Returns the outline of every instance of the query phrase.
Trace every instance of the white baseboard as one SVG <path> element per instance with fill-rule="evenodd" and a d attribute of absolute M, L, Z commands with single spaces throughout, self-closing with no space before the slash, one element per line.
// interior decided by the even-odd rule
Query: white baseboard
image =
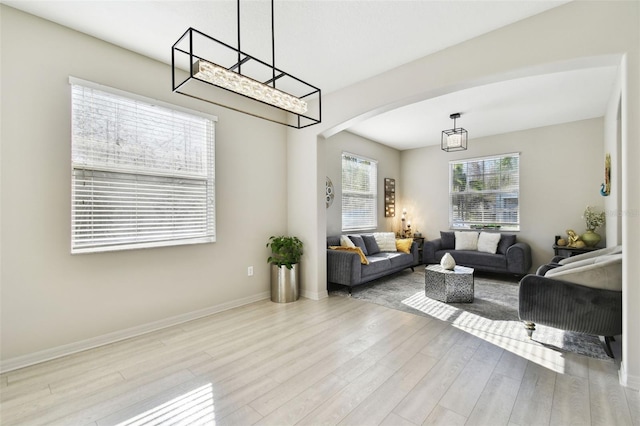
<path fill-rule="evenodd" d="M 69 355 L 79 352 L 119 341 L 190 321 L 251 303 L 270 298 L 270 292 L 266 291 L 256 295 L 223 303 L 218 305 L 164 319 L 80 341 L 25 355 L 0 361 L 0 372 L 4 373 L 10 371 Z"/>
<path fill-rule="evenodd" d="M 320 300 L 328 297 L 328 293 L 326 290 L 317 292 L 314 292 L 306 290 L 301 290 L 300 295 L 303 297 L 313 300 Z"/>
<path fill-rule="evenodd" d="M 624 363 L 621 363 L 619 374 L 619 381 L 621 385 L 630 388 L 634 390 L 640 391 L 640 377 L 636 376 L 629 375 L 625 370 Z"/>

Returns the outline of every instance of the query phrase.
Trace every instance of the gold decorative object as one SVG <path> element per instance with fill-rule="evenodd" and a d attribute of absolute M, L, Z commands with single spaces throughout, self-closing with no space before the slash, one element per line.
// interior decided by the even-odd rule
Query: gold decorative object
<path fill-rule="evenodd" d="M 568 242 L 564 239 L 562 238 L 558 240 L 557 243 L 558 246 L 565 246 L 567 243 Z"/>
<path fill-rule="evenodd" d="M 578 248 L 578 242 L 582 243 L 582 247 L 585 244 L 580 240 L 580 236 L 573 230 L 569 229 L 566 231 L 568 235 L 568 242 L 567 247 L 574 248 Z"/>

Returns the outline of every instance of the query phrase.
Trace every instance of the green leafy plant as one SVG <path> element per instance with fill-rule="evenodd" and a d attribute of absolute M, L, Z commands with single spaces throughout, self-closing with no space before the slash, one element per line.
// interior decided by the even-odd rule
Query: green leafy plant
<path fill-rule="evenodd" d="M 267 262 L 279 266 L 284 266 L 288 269 L 292 269 L 293 265 L 299 263 L 303 252 L 303 242 L 296 237 L 288 236 L 271 236 L 266 246 L 271 248 L 271 256 L 268 257 Z"/>
<path fill-rule="evenodd" d="M 584 212 L 583 217 L 585 220 L 587 230 L 594 231 L 605 223 L 605 212 L 598 213 L 592 210 L 591 206 L 587 206 Z"/>

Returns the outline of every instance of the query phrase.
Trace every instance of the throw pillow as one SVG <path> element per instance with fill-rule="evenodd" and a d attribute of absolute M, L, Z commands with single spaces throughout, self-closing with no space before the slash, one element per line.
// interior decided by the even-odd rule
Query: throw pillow
<path fill-rule="evenodd" d="M 367 249 L 368 255 L 371 255 L 376 254 L 380 252 L 380 249 L 373 235 L 362 235 L 363 240 Z"/>
<path fill-rule="evenodd" d="M 501 238 L 499 243 L 498 245 L 497 252 L 501 254 L 506 254 L 507 249 L 516 243 L 516 235 L 512 234 L 501 234 Z"/>
<path fill-rule="evenodd" d="M 441 231 L 440 233 L 441 237 L 441 249 L 445 250 L 450 249 L 454 249 L 455 247 L 455 236 L 454 232 L 445 232 Z"/>
<path fill-rule="evenodd" d="M 349 237 L 345 235 L 341 235 L 340 238 L 340 246 L 345 247 L 355 247 L 354 243 L 353 243 Z"/>
<path fill-rule="evenodd" d="M 397 251 L 395 239 L 395 234 L 392 232 L 383 232 L 381 233 L 374 233 L 373 235 L 381 252 L 395 252 Z"/>
<path fill-rule="evenodd" d="M 360 235 L 349 235 L 349 237 L 357 248 L 358 246 L 363 251 L 364 255 L 368 255 L 368 254 L 364 241 Z"/>
<path fill-rule="evenodd" d="M 470 250 L 477 251 L 478 241 L 478 232 L 467 232 L 455 231 L 455 250 Z"/>
<path fill-rule="evenodd" d="M 498 244 L 501 238 L 501 234 L 497 233 L 481 232 L 478 239 L 477 248 L 478 252 L 483 252 L 495 254 L 498 246 Z"/>
<path fill-rule="evenodd" d="M 366 257 L 360 247 L 354 247 L 334 246 L 330 246 L 329 248 L 333 250 L 344 251 L 354 252 L 359 254 L 361 264 L 368 265 L 369 263 L 368 259 Z"/>
<path fill-rule="evenodd" d="M 397 239 L 396 241 L 396 245 L 397 251 L 398 251 L 409 254 L 411 253 L 411 247 L 413 242 L 413 238 L 407 238 L 405 239 Z"/>

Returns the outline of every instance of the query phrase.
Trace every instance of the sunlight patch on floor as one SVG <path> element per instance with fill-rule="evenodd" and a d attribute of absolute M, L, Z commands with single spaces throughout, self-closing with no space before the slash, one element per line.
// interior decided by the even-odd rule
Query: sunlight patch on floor
<path fill-rule="evenodd" d="M 207 384 L 177 397 L 165 403 L 161 404 L 118 424 L 118 426 L 157 425 L 175 424 L 196 425 L 215 425 L 215 414 L 213 392 L 212 384 Z"/>
<path fill-rule="evenodd" d="M 459 329 L 482 339 L 530 361 L 561 374 L 565 373 L 565 354 L 561 352 L 530 342 L 506 337 L 507 329 L 512 321 L 493 321 L 455 307 L 424 297 L 423 292 L 419 292 L 401 302 L 406 305 L 428 315 L 449 323 Z M 526 333 L 523 326 L 522 332 Z"/>

